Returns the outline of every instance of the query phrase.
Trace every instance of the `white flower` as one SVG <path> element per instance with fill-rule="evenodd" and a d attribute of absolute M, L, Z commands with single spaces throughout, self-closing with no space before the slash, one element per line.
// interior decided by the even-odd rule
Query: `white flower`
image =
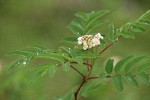
<path fill-rule="evenodd" d="M 88 46 L 85 40 L 83 43 L 83 50 L 87 50 L 88 48 Z"/>
<path fill-rule="evenodd" d="M 90 49 L 91 48 L 93 47 L 93 43 L 91 39 L 88 41 L 88 45 Z"/>
<path fill-rule="evenodd" d="M 94 38 L 92 39 L 93 45 L 94 47 L 100 45 L 100 40 L 98 38 Z"/>
<path fill-rule="evenodd" d="M 104 37 L 99 33 L 94 36 L 94 37 L 98 39 L 103 39 Z"/>
<path fill-rule="evenodd" d="M 76 40 L 78 40 L 78 43 L 79 45 L 83 44 L 83 37 L 80 37 Z"/>
<path fill-rule="evenodd" d="M 83 42 L 82 41 L 78 41 L 78 43 L 80 46 Z"/>
<path fill-rule="evenodd" d="M 105 38 L 99 33 L 98 32 L 95 36 L 91 35 L 86 35 L 82 36 L 77 39 L 78 40 L 78 44 L 81 45 L 83 45 L 83 50 L 86 50 L 96 46 L 99 46 L 100 44 L 100 39 L 101 39 Z"/>
<path fill-rule="evenodd" d="M 76 40 L 81 41 L 82 39 L 82 37 L 80 37 Z"/>

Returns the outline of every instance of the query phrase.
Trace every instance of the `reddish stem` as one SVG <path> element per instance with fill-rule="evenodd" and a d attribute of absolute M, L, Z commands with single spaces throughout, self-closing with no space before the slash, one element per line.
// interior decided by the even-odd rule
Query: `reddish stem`
<path fill-rule="evenodd" d="M 87 81 L 86 77 L 85 79 L 84 77 L 81 83 L 78 88 L 74 94 L 74 99 L 77 100 L 78 98 L 79 91 L 80 91 L 83 86 Z"/>
<path fill-rule="evenodd" d="M 100 77 L 90 77 L 86 80 L 98 79 Z"/>
<path fill-rule="evenodd" d="M 111 43 L 101 51 L 98 53 L 101 54 L 113 45 L 114 43 L 113 42 Z M 119 39 L 123 36 L 119 36 L 118 39 Z"/>
<path fill-rule="evenodd" d="M 83 78 L 84 77 L 86 76 L 84 75 L 77 69 L 71 65 L 70 66 L 70 67 L 80 74 Z"/>

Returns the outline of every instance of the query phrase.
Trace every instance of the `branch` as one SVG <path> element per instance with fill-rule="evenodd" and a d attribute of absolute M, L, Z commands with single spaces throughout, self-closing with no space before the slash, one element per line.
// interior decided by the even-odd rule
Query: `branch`
<path fill-rule="evenodd" d="M 85 75 L 83 74 L 77 69 L 71 65 L 69 66 L 73 69 L 83 77 L 85 77 Z M 62 64 L 56 64 L 56 67 L 62 66 Z"/>
<path fill-rule="evenodd" d="M 83 78 L 82 82 L 81 83 L 78 88 L 74 94 L 74 99 L 77 100 L 78 96 L 78 94 L 80 90 L 87 81 L 86 78 Z"/>
<path fill-rule="evenodd" d="M 84 75 L 77 69 L 71 65 L 70 66 L 70 67 L 80 74 L 83 78 L 84 77 L 86 76 Z"/>
<path fill-rule="evenodd" d="M 114 44 L 113 42 L 111 43 L 101 51 L 98 53 L 101 54 L 104 52 Z M 119 39 L 123 36 L 119 36 L 118 39 Z"/>
<path fill-rule="evenodd" d="M 112 43 L 110 44 L 102 50 L 99 54 L 101 54 L 105 51 L 114 44 Z"/>
<path fill-rule="evenodd" d="M 84 65 L 88 65 L 88 66 L 92 67 L 92 65 L 88 63 L 84 62 L 83 63 Z M 76 62 L 72 62 L 70 63 L 77 64 L 77 62 Z"/>
<path fill-rule="evenodd" d="M 87 80 L 99 79 L 101 77 L 89 77 Z M 111 78 L 113 76 L 108 75 L 106 76 L 104 77 L 106 78 Z"/>
<path fill-rule="evenodd" d="M 90 77 L 86 80 L 98 79 L 100 77 Z"/>

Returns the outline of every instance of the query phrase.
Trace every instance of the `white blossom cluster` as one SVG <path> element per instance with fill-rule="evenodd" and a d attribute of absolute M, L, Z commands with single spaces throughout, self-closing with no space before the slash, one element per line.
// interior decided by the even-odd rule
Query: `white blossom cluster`
<path fill-rule="evenodd" d="M 85 35 L 81 37 L 78 38 L 77 41 L 78 39 L 78 44 L 81 45 L 83 45 L 83 50 L 86 50 L 96 46 L 99 46 L 100 44 L 100 40 L 104 38 L 100 33 L 96 34 L 95 36 L 91 35 Z"/>

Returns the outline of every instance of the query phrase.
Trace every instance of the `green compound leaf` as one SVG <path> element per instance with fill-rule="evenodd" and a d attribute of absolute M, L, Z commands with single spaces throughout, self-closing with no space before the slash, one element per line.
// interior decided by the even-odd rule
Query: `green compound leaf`
<path fill-rule="evenodd" d="M 127 78 L 131 85 L 135 87 L 138 87 L 138 82 L 136 80 L 134 75 L 133 75 L 131 72 L 127 74 Z"/>
<path fill-rule="evenodd" d="M 150 10 L 149 10 L 141 16 L 138 20 L 138 21 L 143 19 L 149 16 L 150 16 Z"/>
<path fill-rule="evenodd" d="M 121 35 L 125 38 L 133 38 L 134 39 L 135 38 L 133 33 L 132 33 L 128 31 L 123 31 L 125 30 L 121 31 Z"/>
<path fill-rule="evenodd" d="M 100 73 L 99 76 L 100 79 L 105 79 L 106 77 L 106 73 Z"/>
<path fill-rule="evenodd" d="M 8 70 L 11 71 L 15 70 L 16 69 L 21 65 L 23 64 L 24 60 L 25 59 L 21 59 L 17 61 L 12 65 L 10 66 Z"/>
<path fill-rule="evenodd" d="M 26 56 L 24 57 L 36 54 L 36 50 L 35 52 L 30 50 L 31 51 L 27 50 L 16 50 L 18 51 L 13 51 L 8 53 L 7 55 L 15 55 Z"/>
<path fill-rule="evenodd" d="M 93 11 L 89 13 L 79 12 L 74 15 L 79 19 L 74 19 L 68 26 L 68 27 L 75 35 L 80 36 L 87 34 L 91 34 L 93 30 L 100 26 L 106 22 L 106 20 L 100 21 L 98 21 L 99 18 L 105 15 L 110 11 L 107 10 L 103 10 L 99 11 Z"/>
<path fill-rule="evenodd" d="M 100 21 L 95 21 L 97 22 L 93 23 L 88 27 L 86 32 L 84 33 L 88 34 L 91 34 L 93 30 L 99 27 L 109 21 L 105 20 L 98 20 Z"/>
<path fill-rule="evenodd" d="M 113 70 L 113 64 L 114 60 L 113 59 L 109 59 L 106 63 L 105 69 L 107 74 L 111 74 Z"/>
<path fill-rule="evenodd" d="M 110 41 L 115 42 L 117 38 L 115 32 L 114 25 L 112 24 L 110 24 L 109 27 L 108 37 Z"/>
<path fill-rule="evenodd" d="M 36 68 L 32 69 L 32 72 L 36 73 L 36 76 L 42 77 L 46 75 L 48 75 L 52 78 L 55 74 L 57 70 L 56 66 L 53 64 L 51 64 L 47 63 L 49 64 L 45 63 L 47 64 L 42 64 L 37 66 Z"/>
<path fill-rule="evenodd" d="M 66 42 L 73 43 L 77 43 L 77 38 L 79 37 L 67 37 L 63 39 L 62 42 Z"/>
<path fill-rule="evenodd" d="M 73 58 L 78 56 L 75 50 L 66 46 L 62 46 L 59 48 L 65 51 Z"/>
<path fill-rule="evenodd" d="M 97 54 L 89 54 L 85 53 L 87 54 L 83 54 L 80 56 L 84 59 L 91 59 L 94 58 L 92 59 L 97 58 L 103 57 L 101 55 Z"/>
<path fill-rule="evenodd" d="M 36 57 L 39 58 L 46 58 L 58 61 L 62 63 L 64 62 L 64 59 L 69 59 L 67 56 L 58 54 L 56 53 L 45 53 L 47 54 L 42 54 Z"/>
<path fill-rule="evenodd" d="M 136 64 L 145 58 L 147 57 L 145 56 L 138 56 L 140 57 L 136 57 L 126 64 L 124 70 L 126 74 L 135 64 Z"/>
<path fill-rule="evenodd" d="M 143 20 L 139 20 L 139 23 L 142 24 L 150 26 L 150 20 L 144 19 Z"/>
<path fill-rule="evenodd" d="M 29 46 L 29 47 L 40 50 L 48 50 L 52 51 L 48 48 L 40 45 L 33 45 Z"/>
<path fill-rule="evenodd" d="M 86 27 L 88 27 L 94 22 L 101 17 L 107 14 L 108 13 L 110 12 L 107 10 L 102 10 L 100 11 L 93 11 L 90 13 L 88 13 L 88 19 L 86 25 Z"/>
<path fill-rule="evenodd" d="M 148 62 L 149 63 L 144 63 L 144 64 L 138 67 L 137 72 L 140 73 L 145 71 L 150 68 L 150 63 Z"/>
<path fill-rule="evenodd" d="M 83 64 L 83 60 L 82 57 L 78 56 L 74 58 L 73 58 L 76 62 L 82 65 Z"/>
<path fill-rule="evenodd" d="M 150 79 L 148 74 L 144 72 L 140 72 L 142 73 L 139 73 L 138 77 L 144 82 L 146 83 L 150 83 L 149 81 Z"/>
<path fill-rule="evenodd" d="M 119 73 L 121 69 L 125 64 L 127 62 L 132 58 L 134 57 L 132 56 L 128 56 L 126 57 L 121 60 L 115 65 L 114 69 L 117 75 Z"/>
<path fill-rule="evenodd" d="M 81 21 L 82 19 L 85 23 L 87 21 L 88 17 L 86 13 L 83 12 L 79 12 L 75 14 L 75 16 L 81 18 Z"/>
<path fill-rule="evenodd" d="M 78 36 L 82 36 L 84 34 L 83 32 L 83 28 L 82 21 L 81 23 L 78 19 L 78 22 L 75 18 L 68 26 L 68 27 L 74 34 Z"/>
<path fill-rule="evenodd" d="M 66 71 L 66 72 L 70 70 L 70 62 L 66 62 L 66 63 L 62 65 L 64 71 Z"/>
<path fill-rule="evenodd" d="M 131 27 L 132 27 L 132 31 L 135 32 L 145 32 L 146 30 L 140 26 L 135 24 L 132 24 Z"/>
<path fill-rule="evenodd" d="M 117 76 L 112 77 L 112 81 L 117 90 L 121 92 L 123 91 L 123 86 L 122 82 L 121 75 L 117 75 Z"/>
<path fill-rule="evenodd" d="M 90 81 L 86 83 L 81 90 L 80 93 L 81 96 L 88 97 L 89 94 L 93 92 L 95 92 L 100 89 L 101 85 L 100 83 L 92 82 L 94 81 Z"/>

